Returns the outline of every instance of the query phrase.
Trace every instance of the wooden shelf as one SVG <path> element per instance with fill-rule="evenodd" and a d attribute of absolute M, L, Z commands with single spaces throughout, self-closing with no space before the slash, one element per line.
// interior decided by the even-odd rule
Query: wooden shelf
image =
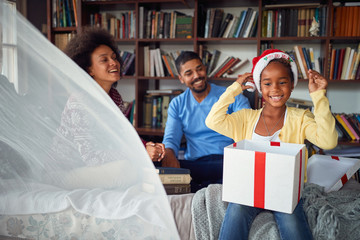
<path fill-rule="evenodd" d="M 256 1 L 248 0 L 241 1 L 225 0 L 220 1 L 214 0 L 127 0 L 87 1 L 77 0 L 79 27 L 52 28 L 52 0 L 47 0 L 48 36 L 49 40 L 54 41 L 54 35 L 60 33 L 66 33 L 75 32 L 90 22 L 90 14 L 109 11 L 123 11 L 128 10 L 135 11 L 136 23 L 139 23 L 140 6 L 158 11 L 163 10 L 193 10 L 193 38 L 166 38 L 156 39 L 138 38 L 139 30 L 136 24 L 135 38 L 127 39 L 115 39 L 119 45 L 134 45 L 136 56 L 135 61 L 135 72 L 134 76 L 123 76 L 122 79 L 134 79 L 136 84 L 135 88 L 136 112 L 136 129 L 140 135 L 145 135 L 162 136 L 164 129 L 142 128 L 143 106 L 144 95 L 149 87 L 151 82 L 155 82 L 155 88 L 159 88 L 160 81 L 167 81 L 178 80 L 178 77 L 155 77 L 143 76 L 144 54 L 143 50 L 145 46 L 157 47 L 179 45 L 189 48 L 189 46 L 193 47 L 194 51 L 198 51 L 200 45 L 235 45 L 239 44 L 256 46 L 257 52 L 253 55 L 260 55 L 260 48 L 263 43 L 288 44 L 318 44 L 321 52 L 321 56 L 325 57 L 324 66 L 329 66 L 329 47 L 338 44 L 357 44 L 360 40 L 360 36 L 354 37 L 338 37 L 332 36 L 332 30 L 334 18 L 334 13 L 333 0 L 325 1 L 320 0 L 316 2 L 327 5 L 328 18 L 325 36 L 317 37 L 261 37 L 262 10 L 272 9 L 263 7 L 271 1 L 263 0 Z M 197 37 L 200 30 L 197 28 L 205 26 L 198 26 L 201 9 L 216 8 L 240 8 L 245 9 L 250 7 L 259 11 L 258 17 L 257 36 L 249 38 L 209 38 Z M 360 79 L 355 80 L 329 80 L 329 84 L 360 84 Z M 233 82 L 237 78 L 222 78 L 207 78 L 211 81 L 222 82 Z M 290 8 L 304 8 L 315 7 L 308 0 L 296 0 L 295 3 L 308 3 L 310 6 L 294 7 Z M 360 142 L 353 142 L 339 141 L 339 144 L 360 145 Z M 307 79 L 299 79 L 300 82 L 307 82 Z M 325 76 L 327 79 L 329 74 L 326 70 Z M 286 3 L 284 0 L 279 3 Z"/>
<path fill-rule="evenodd" d="M 159 136 L 163 136 L 164 132 L 164 129 L 160 128 L 149 128 L 137 127 L 136 130 L 137 131 L 139 135 L 144 135 Z"/>

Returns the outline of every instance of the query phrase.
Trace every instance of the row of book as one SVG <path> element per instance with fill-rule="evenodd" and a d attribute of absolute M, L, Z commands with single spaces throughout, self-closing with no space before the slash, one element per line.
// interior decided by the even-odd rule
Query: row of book
<path fill-rule="evenodd" d="M 164 89 L 160 90 L 147 90 L 144 99 L 143 127 L 148 128 L 165 128 L 166 121 L 168 116 L 167 112 L 170 102 L 174 97 L 183 92 L 183 90 L 177 89 Z"/>
<path fill-rule="evenodd" d="M 54 42 L 55 46 L 57 46 L 60 50 L 64 51 L 68 42 L 75 36 L 75 33 L 73 32 L 69 33 L 58 33 L 54 35 Z"/>
<path fill-rule="evenodd" d="M 220 63 L 219 60 L 221 53 L 222 52 L 216 49 L 212 50 L 211 52 L 207 50 L 207 48 L 201 44 L 200 46 L 199 44 L 199 56 L 202 60 L 202 62 L 207 68 L 207 76 L 210 77 L 225 77 L 229 74 L 233 74 L 237 71 L 248 62 L 248 59 L 243 59 L 243 60 L 237 57 L 231 56 L 226 56 Z"/>
<path fill-rule="evenodd" d="M 298 77 L 301 79 L 307 79 L 308 77 L 308 70 L 311 69 L 321 73 L 323 72 L 323 70 L 320 66 L 324 65 L 322 63 L 321 65 L 318 57 L 317 59 L 314 55 L 314 51 L 311 47 L 307 49 L 307 48 L 297 45 L 294 46 L 294 51 L 288 51 L 287 53 L 295 60 L 298 70 Z"/>
<path fill-rule="evenodd" d="M 339 6 L 341 7 L 336 7 L 335 6 L 333 35 L 336 36 L 360 36 L 360 24 L 359 26 L 360 18 L 360 6 Z"/>
<path fill-rule="evenodd" d="M 360 115 L 355 113 L 351 114 L 337 113 L 333 113 L 334 116 L 336 121 L 336 128 L 338 132 L 339 136 L 340 139 L 344 139 L 352 141 L 359 141 L 360 139 Z"/>
<path fill-rule="evenodd" d="M 149 10 L 141 6 L 139 9 L 139 38 L 153 39 L 172 38 L 192 38 L 193 34 L 193 17 L 178 11 L 174 11 L 168 12 L 163 11 Z"/>
<path fill-rule="evenodd" d="M 120 39 L 128 39 L 135 38 L 135 21 L 136 23 L 135 15 L 135 11 L 126 11 L 128 12 L 119 13 L 119 17 L 107 12 L 98 13 L 90 14 L 90 26 L 101 27 L 108 30 L 115 38 Z"/>
<path fill-rule="evenodd" d="M 167 53 L 163 51 L 159 48 L 152 49 L 151 50 L 149 46 L 145 46 L 144 49 L 144 76 L 157 77 L 163 77 L 167 76 L 176 77 L 178 76 L 178 72 L 175 65 L 175 61 L 179 54 L 180 53 L 176 51 L 172 51 L 168 53 Z"/>
<path fill-rule="evenodd" d="M 76 0 L 52 0 L 52 27 L 76 27 L 78 23 L 77 16 L 77 9 Z"/>
<path fill-rule="evenodd" d="M 165 190 L 168 195 L 179 194 L 184 194 L 189 193 L 191 192 L 191 188 L 190 184 L 191 180 L 190 171 L 189 169 L 182 168 L 160 167 L 156 167 L 156 170 L 163 185 Z"/>
<path fill-rule="evenodd" d="M 216 9 L 207 9 L 206 14 L 205 25 L 199 27 L 204 27 L 204 30 L 199 32 L 199 37 L 210 38 L 242 38 L 255 37 L 257 32 L 257 26 L 258 12 L 252 8 L 248 8 L 247 10 L 242 10 L 239 16 L 235 16 L 229 12 L 225 14 L 223 9 Z"/>
<path fill-rule="evenodd" d="M 359 66 L 360 58 L 360 44 L 359 42 L 357 49 L 353 49 L 349 47 L 337 49 L 331 49 L 330 68 L 330 79 L 334 79 L 351 80 L 360 79 L 360 70 Z"/>
<path fill-rule="evenodd" d="M 135 53 L 133 53 L 126 51 L 119 51 L 119 54 L 122 59 L 121 69 L 122 75 L 126 75 L 131 76 L 129 75 L 134 75 L 135 71 Z"/>
<path fill-rule="evenodd" d="M 284 37 L 288 36 L 299 37 L 310 37 L 310 28 L 314 19 L 318 23 L 319 27 L 319 32 L 317 36 L 326 36 L 326 30 L 327 7 L 323 6 L 315 8 L 306 8 L 290 9 L 286 8 L 277 10 L 264 10 L 262 14 L 262 22 L 261 33 L 262 37 Z"/>

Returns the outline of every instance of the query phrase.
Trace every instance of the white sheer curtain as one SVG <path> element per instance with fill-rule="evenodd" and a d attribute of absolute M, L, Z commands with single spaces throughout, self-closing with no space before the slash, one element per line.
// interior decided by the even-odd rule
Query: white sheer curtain
<path fill-rule="evenodd" d="M 2 36 L 5 32 L 14 34 L 14 46 L 17 62 L 4 62 L 4 53 L 2 57 L 2 72 L 0 82 L 0 215 L 33 214 L 58 212 L 73 206 L 77 211 L 90 215 L 107 219 L 120 219 L 139 218 L 158 230 L 155 238 L 164 239 L 178 239 L 177 231 L 165 192 L 146 151 L 135 130 L 104 91 L 81 69 L 51 43 L 19 14 L 14 13 L 4 1 L 0 0 L 0 19 Z M 80 139 L 71 139 L 58 130 L 64 115 L 65 107 L 72 106 L 70 113 L 73 125 L 78 124 L 78 128 L 68 129 L 81 131 Z M 89 148 L 94 160 L 91 165 L 83 160 L 83 149 L 78 148 L 76 142 L 85 139 Z M 17 80 L 8 72 L 16 68 Z M 4 36 L 0 45 L 3 52 L 6 47 Z M 20 93 L 11 82 L 17 82 L 17 89 L 25 90 Z M 75 103 L 68 100 L 76 99 Z"/>

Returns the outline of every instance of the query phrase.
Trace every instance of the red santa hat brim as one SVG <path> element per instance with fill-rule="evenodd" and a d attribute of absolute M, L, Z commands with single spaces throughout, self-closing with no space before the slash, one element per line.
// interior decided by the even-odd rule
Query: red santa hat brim
<path fill-rule="evenodd" d="M 259 56 L 254 58 L 253 61 L 253 67 L 252 71 L 253 77 L 254 82 L 260 94 L 261 94 L 260 87 L 260 77 L 263 70 L 269 63 L 270 61 L 274 59 L 278 59 L 282 58 L 288 60 L 290 64 L 294 77 L 294 87 L 295 87 L 298 81 L 298 73 L 296 64 L 292 58 L 289 55 L 282 51 L 277 49 L 268 49 L 270 50 L 266 50 Z"/>

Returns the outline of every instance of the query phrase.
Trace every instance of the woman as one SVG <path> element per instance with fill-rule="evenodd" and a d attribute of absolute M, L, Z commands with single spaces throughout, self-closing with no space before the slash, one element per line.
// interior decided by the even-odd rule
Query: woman
<path fill-rule="evenodd" d="M 125 110 L 126 110 L 121 96 L 115 87 L 117 82 L 121 77 L 121 59 L 118 52 L 117 46 L 112 36 L 106 30 L 99 28 L 87 28 L 81 33 L 76 35 L 68 44 L 64 52 L 94 79 L 104 90 L 124 114 Z M 154 162 L 163 160 L 165 154 L 164 145 L 161 143 L 146 142 L 142 140 L 150 157 Z M 92 157 L 85 155 L 92 149 L 87 149 L 89 144 L 83 138 L 75 143 L 79 146 L 77 146 L 84 161 L 91 165 L 96 164 L 100 156 L 94 157 L 94 153 L 91 153 Z M 77 126 L 72 126 L 75 124 L 63 124 L 66 120 L 67 114 L 63 113 L 62 120 L 62 124 L 59 129 L 60 133 L 69 137 L 71 131 L 69 131 L 69 126 L 77 132 L 76 129 L 83 128 L 82 126 L 85 121 Z M 78 101 L 72 101 L 73 97 L 70 97 L 64 112 L 70 112 L 74 111 L 74 108 L 78 109 L 79 104 L 73 104 Z M 75 139 L 73 135 L 71 138 Z"/>

